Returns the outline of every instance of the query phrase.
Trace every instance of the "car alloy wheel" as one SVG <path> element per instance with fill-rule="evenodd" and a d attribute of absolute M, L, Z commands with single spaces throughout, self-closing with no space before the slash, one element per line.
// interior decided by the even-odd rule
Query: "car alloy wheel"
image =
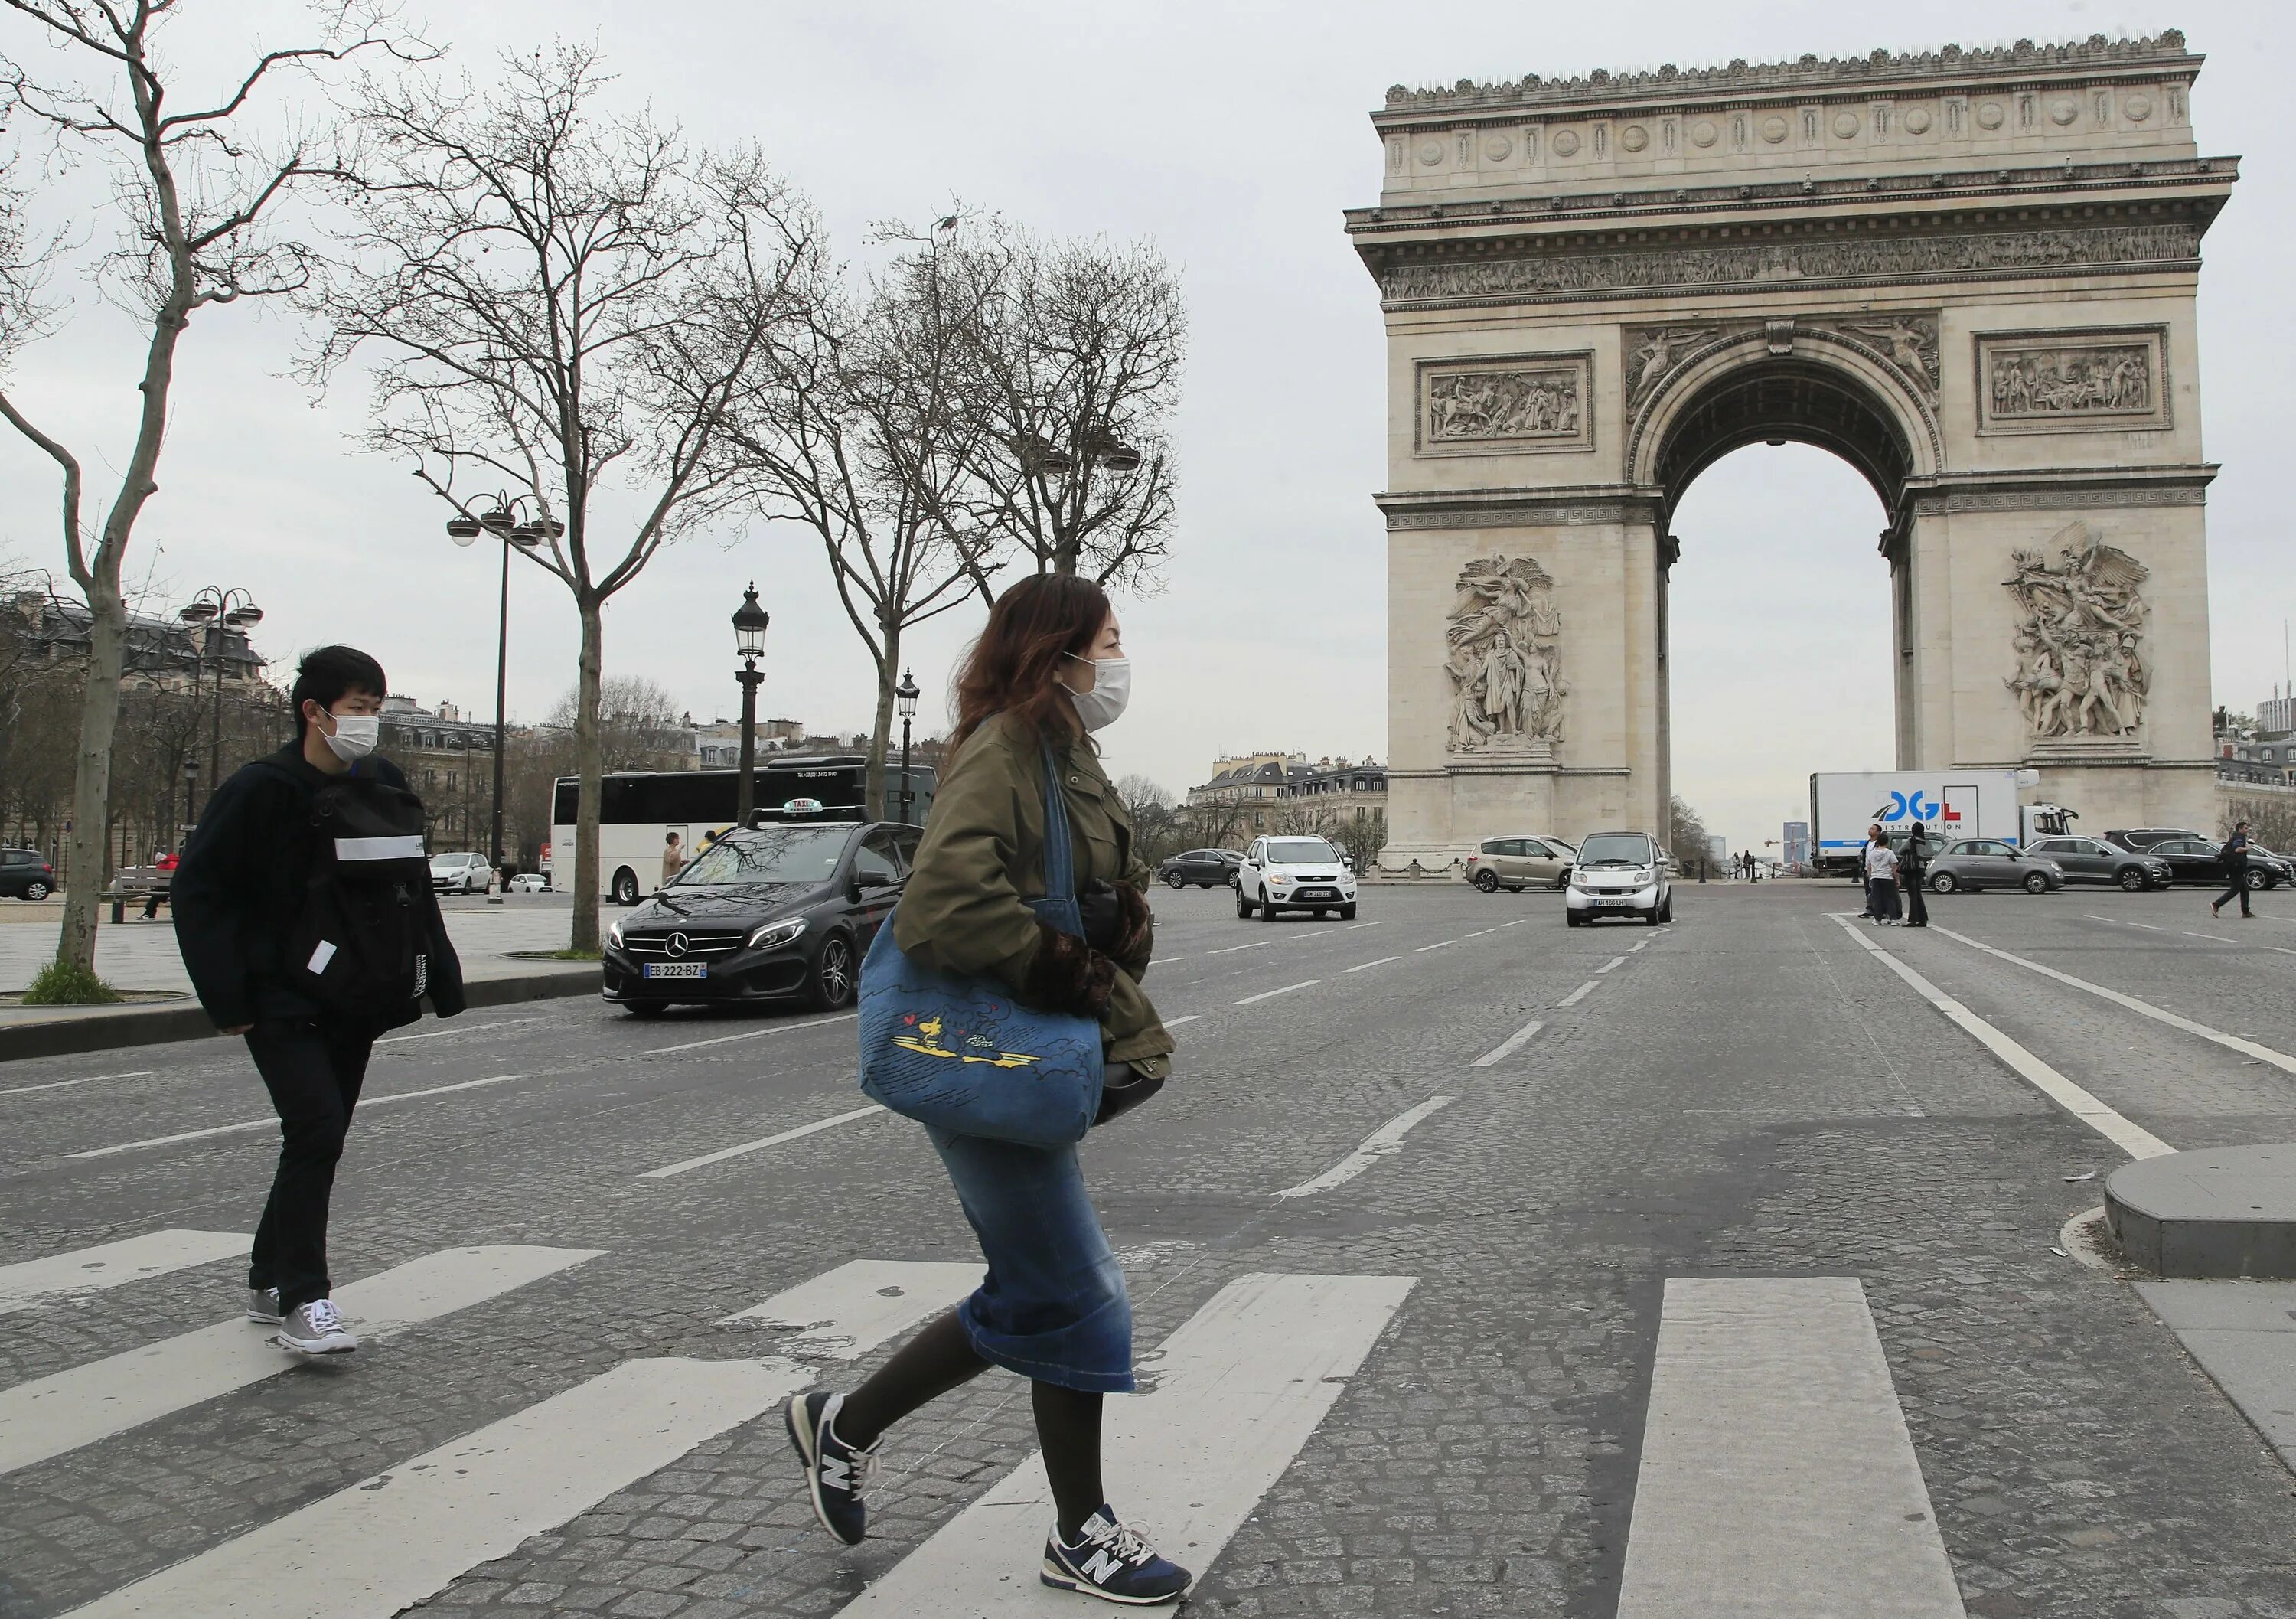
<path fill-rule="evenodd" d="M 1500 881 L 1495 872 L 1486 869 L 1478 872 L 1473 879 L 1474 884 L 1480 891 L 1487 894 L 1495 893 L 1500 886 Z"/>
<path fill-rule="evenodd" d="M 1941 894 L 1949 894 L 1956 890 L 1957 883 L 1953 875 L 1948 872 L 1938 872 L 1930 880 L 1930 886 L 1933 892 Z"/>
<path fill-rule="evenodd" d="M 2271 878 L 2266 872 L 2251 868 L 2244 873 L 2243 880 L 2245 887 L 2253 892 L 2262 891 L 2271 886 Z"/>
<path fill-rule="evenodd" d="M 52 891 L 45 882 L 36 879 L 28 884 L 24 891 L 24 898 L 34 902 L 44 900 Z"/>
<path fill-rule="evenodd" d="M 2118 884 L 2125 892 L 2141 892 L 2149 885 L 2144 873 L 2133 867 L 2125 869 L 2118 875 Z"/>
<path fill-rule="evenodd" d="M 815 966 L 813 997 L 816 1009 L 826 1011 L 840 1009 L 850 1002 L 854 990 L 852 943 L 842 933 L 832 933 L 824 941 Z"/>
<path fill-rule="evenodd" d="M 2036 872 L 2028 875 L 2023 881 L 2023 886 L 2029 893 L 2040 894 L 2047 892 L 2050 885 L 2046 876 L 2043 873 Z"/>
<path fill-rule="evenodd" d="M 626 907 L 636 907 L 640 898 L 637 881 L 634 873 L 625 867 L 617 871 L 612 884 L 612 898 L 617 904 Z"/>
<path fill-rule="evenodd" d="M 1186 886 L 1186 879 L 1179 870 L 1176 869 L 1168 874 L 1167 879 L 1168 886 L 1176 891 L 1183 889 Z"/>
<path fill-rule="evenodd" d="M 1248 919 L 1253 913 L 1254 908 L 1250 900 L 1245 898 L 1239 885 L 1235 890 L 1236 914 L 1239 919 Z"/>
<path fill-rule="evenodd" d="M 1276 911 L 1267 890 L 1263 887 L 1259 902 L 1259 913 L 1262 920 L 1270 923 L 1276 919 Z"/>

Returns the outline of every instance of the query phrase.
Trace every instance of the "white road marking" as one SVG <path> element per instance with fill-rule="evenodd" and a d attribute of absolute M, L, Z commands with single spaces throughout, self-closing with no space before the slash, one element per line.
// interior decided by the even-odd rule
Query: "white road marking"
<path fill-rule="evenodd" d="M 1575 1005 L 1594 990 L 1599 987 L 1599 981 L 1590 980 L 1584 982 L 1558 1004 L 1558 1007 L 1568 1007 Z"/>
<path fill-rule="evenodd" d="M 778 1353 L 849 1361 L 960 1302 L 980 1285 L 984 1273 L 981 1263 L 855 1260 L 814 1278 L 745 1311 L 720 1319 L 720 1326 L 751 1326 L 793 1335 L 772 1345 Z"/>
<path fill-rule="evenodd" d="M 1340 931 L 1354 931 L 1373 926 L 1384 925 L 1384 919 L 1345 925 Z"/>
<path fill-rule="evenodd" d="M 1414 953 L 1421 953 L 1437 949 L 1444 948 L 1458 941 L 1456 938 L 1434 942 L 1425 946 L 1414 947 Z"/>
<path fill-rule="evenodd" d="M 2144 930 L 2167 933 L 2176 930 L 2127 920 L 2123 918 L 2106 916 L 2093 913 L 2082 913 L 2085 917 Z"/>
<path fill-rule="evenodd" d="M 1210 1566 L 1327 1416 L 1411 1291 L 1415 1279 L 1406 1277 L 1257 1275 L 1234 1280 L 1142 1363 L 1155 1386 L 1140 1398 L 1109 1401 L 1105 1418 L 1109 1475 L 1123 1480 L 1123 1512 L 1169 1556 L 1197 1571 Z M 1033 1574 L 1054 1511 L 1040 1455 L 1013 1470 L 839 1612 L 840 1619 L 996 1619 L 1077 1615 L 1078 1598 L 1043 1588 Z"/>
<path fill-rule="evenodd" d="M 1456 1100 L 1448 1096 L 1433 1096 L 1394 1119 L 1365 1140 L 1357 1149 L 1323 1174 L 1275 1194 L 1279 1200 L 1315 1196 L 1350 1181 L 1382 1157 L 1399 1152 L 1405 1138 L 1416 1124 Z"/>
<path fill-rule="evenodd" d="M 252 1238 L 247 1234 L 168 1228 L 129 1238 L 0 1267 L 0 1315 L 23 1309 L 42 1299 L 96 1292 L 136 1280 L 245 1253 Z"/>
<path fill-rule="evenodd" d="M 1279 941 L 1273 938 L 1259 940 L 1244 944 L 1202 952 L 1207 957 L 1231 953 L 1259 948 L 1273 944 Z"/>
<path fill-rule="evenodd" d="M 1471 1066 L 1479 1068 L 1495 1065 L 1517 1051 L 1544 1027 L 1543 1022 L 1534 1021 L 1521 1028 L 1492 1050 L 1474 1060 Z"/>
<path fill-rule="evenodd" d="M 1603 966 L 1594 970 L 1597 975 L 1605 974 L 1626 963 L 1626 957 L 1622 955 L 1613 958 Z"/>
<path fill-rule="evenodd" d="M 270 1329 L 240 1319 L 218 1324 L 0 1391 L 0 1474 L 13 1471 L 290 1370 L 301 1360 L 270 1343 Z M 333 1297 L 366 1343 L 470 1307 L 595 1257 L 603 1251 L 498 1245 L 438 1252 L 337 1289 Z"/>
<path fill-rule="evenodd" d="M 1164 1027 L 1168 1030 L 1198 1020 L 1204 1015 L 1185 1015 L 1163 1020 Z"/>
<path fill-rule="evenodd" d="M 156 1071 L 133 1071 L 125 1072 L 98 1075 L 0 1089 L 0 1097 L 9 1097 L 73 1087 L 108 1081 L 152 1077 Z"/>
<path fill-rule="evenodd" d="M 1343 970 L 1343 974 L 1352 974 L 1382 965 L 1389 964 L 1401 959 L 1401 956 L 1391 956 L 1360 964 Z"/>
<path fill-rule="evenodd" d="M 1647 948 L 1650 941 L 1645 940 L 1630 948 L 1628 954 L 1637 953 Z"/>
<path fill-rule="evenodd" d="M 644 1055 L 668 1055 L 734 1042 L 824 1026 L 854 1020 L 858 1013 L 847 1013 L 828 1017 L 791 1023 L 783 1023 L 652 1049 Z"/>
<path fill-rule="evenodd" d="M 378 1047 L 459 1035 L 476 1033 L 544 1022 L 544 1018 L 537 1016 L 482 1023 L 431 1031 L 420 1033 L 383 1037 L 373 1042 Z"/>
<path fill-rule="evenodd" d="M 1980 951 L 2026 968 L 2052 980 L 2087 992 L 2143 1015 L 2194 1035 L 2290 1072 L 2296 1073 L 2296 1057 L 2246 1039 L 2192 1020 L 2124 993 L 2073 976 L 2035 961 L 2000 949 L 1950 930 L 1933 926 L 1933 931 Z"/>
<path fill-rule="evenodd" d="M 1505 928 L 1510 928 L 1522 925 L 1529 918 L 1521 918 L 1501 925 Z"/>
<path fill-rule="evenodd" d="M 1308 987 L 1312 987 L 1320 982 L 1320 979 L 1312 979 L 1243 998 L 1231 1004 L 1237 1006 L 1247 1006 Z"/>
<path fill-rule="evenodd" d="M 280 1122 L 275 1116 L 127 1142 L 64 1155 L 70 1160 L 84 1160 L 231 1134 L 277 1128 Z M 501 1084 L 528 1077 L 513 1072 L 382 1097 L 361 1097 L 356 1108 L 360 1115 L 377 1107 Z"/>
<path fill-rule="evenodd" d="M 1856 1614 L 1879 1619 L 1963 1619 L 1964 1609 L 1862 1287 L 1856 1278 L 1721 1279 L 1673 1278 L 1667 1280 L 1617 1619 L 1756 1619 Z"/>
<path fill-rule="evenodd" d="M 757 1360 L 637 1359 L 75 1610 L 95 1619 L 236 1619 L 262 1605 L 251 1594 L 300 1589 L 323 1590 L 328 1619 L 387 1619 L 439 1590 L 474 1565 L 510 1554 L 527 1536 L 558 1525 L 703 1442 L 760 1416 L 816 1379 L 818 1370 L 778 1355 Z M 826 1338 L 849 1340 L 858 1356 L 942 1306 L 937 1297 L 906 1294 L 901 1310 L 886 1308 L 873 1268 L 843 1266 L 837 1287 L 818 1278 L 758 1307 L 767 1316 L 802 1317 Z"/>
<path fill-rule="evenodd" d="M 857 1120 L 885 1113 L 885 1107 L 873 1104 L 760 1138 L 752 1140 L 644 1172 L 640 1178 L 666 1179 L 809 1136 Z"/>
<path fill-rule="evenodd" d="M 2185 930 L 2182 932 L 2185 936 L 2222 942 L 2239 942 L 2235 940 L 2226 936 L 2211 935 Z"/>
<path fill-rule="evenodd" d="M 2027 1048 L 1945 993 L 1932 982 L 1860 933 L 1846 916 L 1837 915 L 1835 919 L 1853 939 L 2030 1084 L 2136 1158 L 2162 1155 L 2176 1150 L 2163 1140 L 2133 1122 L 2042 1061 Z M 1932 923 L 1932 931 L 1946 932 Z"/>

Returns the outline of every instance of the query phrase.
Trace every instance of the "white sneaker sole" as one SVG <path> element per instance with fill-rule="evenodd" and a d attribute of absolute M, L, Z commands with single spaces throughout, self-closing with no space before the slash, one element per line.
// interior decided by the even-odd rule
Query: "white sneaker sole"
<path fill-rule="evenodd" d="M 357 1339 L 348 1334 L 334 1334 L 314 1339 L 305 1340 L 292 1338 L 283 1333 L 275 1333 L 272 1341 L 279 1346 L 291 1352 L 311 1356 L 336 1355 L 356 1352 L 358 1347 Z"/>

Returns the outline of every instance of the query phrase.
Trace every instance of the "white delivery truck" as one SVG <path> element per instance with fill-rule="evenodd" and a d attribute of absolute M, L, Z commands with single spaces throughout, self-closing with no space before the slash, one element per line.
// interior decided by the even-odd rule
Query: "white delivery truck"
<path fill-rule="evenodd" d="M 2004 768 L 1817 773 L 1810 777 L 1811 860 L 1821 869 L 1848 873 L 1857 868 L 1869 826 L 1878 821 L 1888 834 L 1901 834 L 1917 821 L 1924 824 L 1932 840 L 1997 839 L 2021 847 L 2035 837 L 2064 834 L 2076 813 L 2054 805 L 2020 803 L 2020 790 L 2037 785 L 2037 772 Z"/>

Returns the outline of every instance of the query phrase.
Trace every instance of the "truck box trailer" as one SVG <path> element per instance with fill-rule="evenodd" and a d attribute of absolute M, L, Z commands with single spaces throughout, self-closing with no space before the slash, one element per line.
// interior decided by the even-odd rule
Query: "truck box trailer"
<path fill-rule="evenodd" d="M 1995 838 L 2021 847 L 2033 837 L 2062 834 L 2076 813 L 2053 805 L 2021 805 L 2020 792 L 2037 783 L 2036 772 L 2004 768 L 1816 773 L 1810 777 L 1811 861 L 1820 868 L 1846 871 L 1856 868 L 1871 825 L 1878 821 L 1890 834 L 1904 833 L 1916 821 L 1924 823 L 1932 839 Z"/>

